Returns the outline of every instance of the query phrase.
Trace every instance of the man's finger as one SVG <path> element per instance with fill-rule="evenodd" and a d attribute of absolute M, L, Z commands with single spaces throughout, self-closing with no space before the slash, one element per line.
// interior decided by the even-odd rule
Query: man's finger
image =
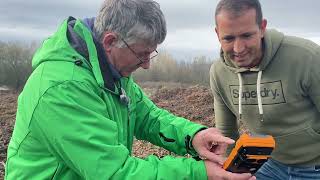
<path fill-rule="evenodd" d="M 216 154 L 209 151 L 204 152 L 202 155 L 201 153 L 201 157 L 202 157 L 209 160 L 210 161 L 217 163 L 221 165 L 223 165 L 223 164 L 225 160 L 225 158 L 224 157 L 220 155 L 216 155 Z"/>
<path fill-rule="evenodd" d="M 221 144 L 219 143 L 232 144 L 236 142 L 232 139 L 221 135 L 213 135 L 212 137 L 211 135 L 212 143 L 216 143 Z"/>
<path fill-rule="evenodd" d="M 226 152 L 227 148 L 227 145 L 225 144 L 221 144 L 219 145 L 215 145 L 210 148 L 210 151 L 218 155 L 222 155 Z"/>
<path fill-rule="evenodd" d="M 233 179 L 242 180 L 246 180 L 250 179 L 251 180 L 255 180 L 256 178 L 249 173 L 243 173 L 241 174 L 227 172 L 231 174 L 227 174 L 229 175 L 228 179 L 233 180 Z"/>

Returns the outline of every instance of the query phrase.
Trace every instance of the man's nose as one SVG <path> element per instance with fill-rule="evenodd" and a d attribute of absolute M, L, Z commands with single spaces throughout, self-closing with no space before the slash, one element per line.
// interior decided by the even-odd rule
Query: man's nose
<path fill-rule="evenodd" d="M 151 54 L 148 55 L 143 58 L 143 62 L 149 62 L 151 60 L 150 56 L 151 58 Z"/>
<path fill-rule="evenodd" d="M 245 48 L 245 42 L 244 44 L 243 40 L 237 38 L 234 42 L 233 46 L 233 50 L 235 53 L 239 53 L 243 52 L 243 51 Z"/>
<path fill-rule="evenodd" d="M 146 61 L 139 66 L 142 67 L 144 69 L 149 69 L 150 67 L 150 58 L 149 61 Z"/>

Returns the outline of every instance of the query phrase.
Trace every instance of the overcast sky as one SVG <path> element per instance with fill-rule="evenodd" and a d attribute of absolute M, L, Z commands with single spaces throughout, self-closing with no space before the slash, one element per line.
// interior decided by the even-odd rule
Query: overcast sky
<path fill-rule="evenodd" d="M 40 41 L 55 31 L 57 27 L 66 17 L 71 16 L 78 18 L 90 17 L 95 16 L 103 0 L 78 1 L 80 0 L 56 0 L 52 1 L 40 0 L 0 0 L 0 41 L 22 41 L 26 42 L 35 41 Z M 168 35 L 161 47 L 178 58 L 183 58 L 195 56 L 205 55 L 209 57 L 216 57 L 219 49 L 219 44 L 214 29 L 214 11 L 217 4 L 218 0 L 156 0 L 160 5 L 166 18 L 167 22 Z M 260 0 L 265 18 L 268 20 L 268 27 L 277 29 L 287 34 L 301 36 L 320 44 L 320 13 L 319 9 L 320 5 L 320 0 Z"/>

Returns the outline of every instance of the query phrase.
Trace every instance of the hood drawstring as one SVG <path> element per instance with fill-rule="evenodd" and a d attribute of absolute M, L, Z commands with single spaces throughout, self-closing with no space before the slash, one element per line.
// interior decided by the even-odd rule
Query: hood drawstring
<path fill-rule="evenodd" d="M 239 107 L 239 119 L 243 118 L 242 117 L 242 94 L 243 86 L 241 73 L 240 72 L 236 75 L 238 75 L 239 85 L 239 103 L 238 101 Z"/>
<path fill-rule="evenodd" d="M 258 72 L 257 83 L 257 91 L 258 105 L 260 117 L 260 120 L 263 121 L 263 109 L 262 104 L 261 89 L 261 83 L 262 71 L 260 71 Z"/>
<path fill-rule="evenodd" d="M 261 88 L 261 83 L 262 71 L 260 71 L 258 72 L 257 83 L 257 91 L 258 107 L 260 116 L 260 120 L 263 121 L 263 109 L 262 105 Z M 243 118 L 242 117 L 242 97 L 243 85 L 241 73 L 239 73 L 241 72 L 237 73 L 239 82 L 239 119 Z"/>

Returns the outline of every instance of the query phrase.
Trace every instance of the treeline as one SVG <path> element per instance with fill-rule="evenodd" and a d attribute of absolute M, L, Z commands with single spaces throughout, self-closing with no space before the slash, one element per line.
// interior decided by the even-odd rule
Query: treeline
<path fill-rule="evenodd" d="M 0 42 L 0 86 L 6 86 L 12 89 L 18 90 L 22 89 L 27 79 L 31 73 L 32 69 L 31 68 L 31 62 L 32 56 L 37 46 L 36 43 L 29 44 L 18 42 Z"/>
<path fill-rule="evenodd" d="M 173 82 L 188 83 L 209 85 L 209 69 L 213 61 L 204 56 L 200 56 L 195 58 L 191 61 L 178 61 L 173 58 L 169 53 L 165 52 L 160 52 L 158 56 L 152 62 L 151 68 L 147 70 L 140 69 L 133 74 L 134 78 L 139 82 L 150 81 Z M 0 86 L 6 86 L 12 89 L 21 90 L 32 71 L 31 64 L 32 57 L 36 49 L 39 45 L 35 43 L 27 44 L 19 42 L 0 42 Z"/>
<path fill-rule="evenodd" d="M 209 73 L 210 67 L 213 61 L 205 56 L 194 57 L 192 61 L 177 61 L 169 54 L 165 52 L 161 52 L 155 60 L 152 60 L 152 64 L 150 69 L 146 70 L 140 69 L 133 74 L 136 80 L 141 82 L 148 81 L 174 82 L 187 83 L 196 84 L 209 85 Z"/>

